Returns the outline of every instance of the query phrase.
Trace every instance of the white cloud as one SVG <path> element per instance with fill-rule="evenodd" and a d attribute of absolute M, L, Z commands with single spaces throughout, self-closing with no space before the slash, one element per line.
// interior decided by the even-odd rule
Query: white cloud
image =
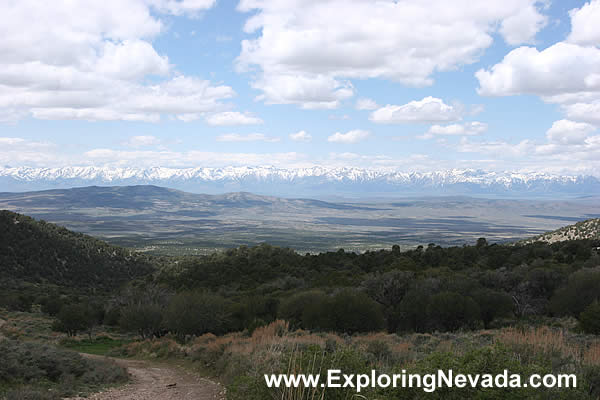
<path fill-rule="evenodd" d="M 466 153 L 474 153 L 493 157 L 498 162 L 502 162 L 506 164 L 534 166 L 540 170 L 550 170 L 577 171 L 596 175 L 600 165 L 600 135 L 591 135 L 596 130 L 592 125 L 566 120 L 561 120 L 555 122 L 546 134 L 547 141 L 543 143 L 537 143 L 531 140 L 523 140 L 515 144 L 504 141 L 471 141 L 466 138 L 462 138 L 458 146 L 449 145 L 458 151 Z"/>
<path fill-rule="evenodd" d="M 176 167 L 196 167 L 200 166 L 213 167 L 236 166 L 252 166 L 265 165 L 266 159 L 270 165 L 279 166 L 304 165 L 305 155 L 294 152 L 270 153 L 242 153 L 208 152 L 193 150 L 184 152 L 164 151 L 120 151 L 109 149 L 93 149 L 83 154 L 87 163 L 92 162 L 96 165 L 121 166 L 155 167 L 158 165 Z"/>
<path fill-rule="evenodd" d="M 592 0 L 578 9 L 574 9 L 569 12 L 571 19 L 571 32 L 566 41 L 559 42 L 542 50 L 531 47 L 520 47 L 508 53 L 501 62 L 488 69 L 482 69 L 475 73 L 480 85 L 478 93 L 485 96 L 509 96 L 523 94 L 538 95 L 545 102 L 559 104 L 568 119 L 557 121 L 547 133 L 548 143 L 536 147 L 535 151 L 540 154 L 566 154 L 570 152 L 576 157 L 583 157 L 596 149 L 593 137 L 587 136 L 593 128 L 590 124 L 600 126 L 600 45 L 600 26 L 597 22 L 600 17 L 600 0 Z"/>
<path fill-rule="evenodd" d="M 185 151 L 174 151 L 162 148 L 143 150 L 118 150 L 107 148 L 94 148 L 87 151 L 81 151 L 78 146 L 67 148 L 50 143 L 11 137 L 0 138 L 0 165 L 30 166 L 47 168 L 71 166 L 100 166 L 130 168 L 135 167 L 154 167 L 158 166 L 177 168 L 193 167 L 262 166 L 266 164 L 284 168 L 302 168 L 315 166 L 328 167 L 358 167 L 379 170 L 430 171 L 455 168 L 481 168 L 496 171 L 517 170 L 590 174 L 598 176 L 600 169 L 600 135 L 590 135 L 579 145 L 565 145 L 553 143 L 537 144 L 528 140 L 513 144 L 502 141 L 471 141 L 464 137 L 458 145 L 448 144 L 449 148 L 465 153 L 475 153 L 477 158 L 467 157 L 463 159 L 453 157 L 447 159 L 420 154 L 389 155 L 384 153 L 368 155 L 345 152 L 339 153 L 331 153 L 323 157 L 294 152 L 260 153 L 243 153 L 209 152 L 192 149 Z"/>
<path fill-rule="evenodd" d="M 548 17 L 544 15 L 540 14 L 534 3 L 527 4 L 525 3 L 518 13 L 510 16 L 502 21 L 500 29 L 500 32 L 504 37 L 507 43 L 511 45 L 516 45 L 534 42 L 536 34 L 544 28 L 548 22 Z"/>
<path fill-rule="evenodd" d="M 599 46 L 600 42 L 600 27 L 598 23 L 600 20 L 600 0 L 592 0 L 579 9 L 574 9 L 570 11 L 572 29 L 568 39 L 569 42 L 583 45 Z"/>
<path fill-rule="evenodd" d="M 356 109 L 359 110 L 374 110 L 378 108 L 379 107 L 377 103 L 373 100 L 368 98 L 362 98 L 357 100 L 356 105 Z"/>
<path fill-rule="evenodd" d="M 493 33 L 499 31 L 508 43 L 532 42 L 545 21 L 535 0 L 489 0 L 475 4 L 469 0 L 433 0 L 425 2 L 418 0 L 388 1 L 353 0 L 241 0 L 237 9 L 253 14 L 246 22 L 244 29 L 248 34 L 259 33 L 256 38 L 243 40 L 241 53 L 238 58 L 238 68 L 243 71 L 258 69 L 258 78 L 252 85 L 263 92 L 260 98 L 268 103 L 295 104 L 310 108 L 332 108 L 338 106 L 340 101 L 352 94 L 347 79 L 382 78 L 412 86 L 427 86 L 433 83 L 432 75 L 437 71 L 448 71 L 476 62 L 493 41 Z"/>
<path fill-rule="evenodd" d="M 263 120 L 248 113 L 244 113 L 227 111 L 207 116 L 206 120 L 209 125 L 216 126 L 222 126 L 245 125 L 262 124 Z"/>
<path fill-rule="evenodd" d="M 535 145 L 529 140 L 524 140 L 514 145 L 501 140 L 495 141 L 478 141 L 476 142 L 470 141 L 466 138 L 462 138 L 460 143 L 456 148 L 459 152 L 483 154 L 499 158 L 514 157 L 521 157 L 528 154 Z"/>
<path fill-rule="evenodd" d="M 25 141 L 25 139 L 13 137 L 0 137 L 0 144 L 9 146 L 24 143 Z"/>
<path fill-rule="evenodd" d="M 41 2 L 34 0 L 0 2 L 0 55 L 0 117 L 10 111 L 14 119 L 31 115 L 36 118 L 51 119 L 124 120 L 155 122 L 163 115 L 215 112 L 224 108 L 222 102 L 235 94 L 230 87 L 215 85 L 199 78 L 178 75 L 166 56 L 157 52 L 150 41 L 166 29 L 160 18 L 164 13 L 193 15 L 212 6 L 213 0 L 107 0 L 100 2 L 75 2 L 64 0 Z"/>
<path fill-rule="evenodd" d="M 362 130 L 352 130 L 346 133 L 342 133 L 338 132 L 328 137 L 328 142 L 337 143 L 348 144 L 352 144 L 357 143 L 365 139 L 370 136 L 370 132 Z"/>
<path fill-rule="evenodd" d="M 138 136 L 134 136 L 128 139 L 127 141 L 123 142 L 123 145 L 136 148 L 140 147 L 155 146 L 159 145 L 163 142 L 159 138 L 149 135 L 140 135 Z"/>
<path fill-rule="evenodd" d="M 419 101 L 412 101 L 403 105 L 387 105 L 372 112 L 370 116 L 370 120 L 376 123 L 388 124 L 409 123 L 429 123 L 457 121 L 461 118 L 464 111 L 462 106 L 445 104 L 441 99 L 429 96 Z"/>
<path fill-rule="evenodd" d="M 568 145 L 579 144 L 583 144 L 590 133 L 596 129 L 593 126 L 587 123 L 576 122 L 562 119 L 553 123 L 552 127 L 547 131 L 546 135 L 550 143 Z"/>
<path fill-rule="evenodd" d="M 0 152 L 0 165 L 29 165 L 44 166 L 51 165 L 59 156 L 56 154 L 57 148 L 54 144 L 47 142 L 42 142 L 13 137 L 0 137 L 0 147 L 3 149 Z"/>
<path fill-rule="evenodd" d="M 257 100 L 263 100 L 268 104 L 297 104 L 306 109 L 333 109 L 338 108 L 343 100 L 353 96 L 354 90 L 351 84 L 346 81 L 341 81 L 322 75 L 309 76 L 297 75 L 282 75 L 269 76 L 269 79 L 264 78 L 253 83 L 252 86 L 257 89 L 261 90 L 263 94 L 257 97 Z"/>
<path fill-rule="evenodd" d="M 580 95 L 591 92 L 600 93 L 600 49 L 593 47 L 585 47 L 569 43 L 559 42 L 542 51 L 529 47 L 520 47 L 508 53 L 500 63 L 495 65 L 489 70 L 480 70 L 475 74 L 480 83 L 479 94 L 487 96 L 503 96 L 523 94 L 532 94 L 545 97 L 549 101 L 556 101 L 567 95 Z"/>
<path fill-rule="evenodd" d="M 296 133 L 293 133 L 288 136 L 294 141 L 299 142 L 310 142 L 312 139 L 312 135 L 303 130 Z"/>
<path fill-rule="evenodd" d="M 460 124 L 438 125 L 434 125 L 430 127 L 428 131 L 422 136 L 420 138 L 428 139 L 432 138 L 436 135 L 449 136 L 472 136 L 479 135 L 487 131 L 488 127 L 487 124 L 481 122 L 475 121 Z"/>
<path fill-rule="evenodd" d="M 175 15 L 183 15 L 185 14 L 195 16 L 200 12 L 212 8 L 216 4 L 216 0 L 145 0 L 148 2 L 161 12 L 169 13 Z"/>
<path fill-rule="evenodd" d="M 157 53 L 150 43 L 142 40 L 127 40 L 117 44 L 108 41 L 103 44 L 102 55 L 96 61 L 94 72 L 103 77 L 121 80 L 136 81 L 148 75 L 166 75 L 170 69 L 168 58 Z"/>
<path fill-rule="evenodd" d="M 224 134 L 217 137 L 217 141 L 226 142 L 249 142 L 256 141 L 273 142 L 277 142 L 281 139 L 274 137 L 270 137 L 265 135 L 261 133 L 256 133 L 244 135 L 239 134 L 235 133 L 231 133 L 229 134 Z"/>
<path fill-rule="evenodd" d="M 568 117 L 575 120 L 588 122 L 600 126 L 600 98 L 599 100 L 593 101 L 589 103 L 581 103 L 567 104 L 562 107 Z"/>
<path fill-rule="evenodd" d="M 546 102 L 560 104 L 567 117 L 571 120 L 588 122 L 600 125 L 600 117 L 597 116 L 600 109 L 600 47 L 600 26 L 597 22 L 600 17 L 600 0 L 593 0 L 582 7 L 570 11 L 572 29 L 567 41 L 559 42 L 541 51 L 531 47 L 520 47 L 508 53 L 501 62 L 488 69 L 482 69 L 475 73 L 480 85 L 478 91 L 481 95 L 492 96 L 506 96 L 524 94 L 531 94 L 539 96 Z"/>

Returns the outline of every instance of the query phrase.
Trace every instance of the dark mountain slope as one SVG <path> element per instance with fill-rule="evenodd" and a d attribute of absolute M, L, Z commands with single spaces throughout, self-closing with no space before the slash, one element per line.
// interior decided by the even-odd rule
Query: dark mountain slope
<path fill-rule="evenodd" d="M 59 226 L 8 211 L 0 211 L 0 276 L 2 276 L 0 286 L 7 286 L 14 282 L 45 283 L 78 288 L 112 289 L 129 280 L 149 274 L 154 270 L 149 258 L 137 254 L 129 250 L 109 245 L 104 242 L 83 234 L 72 232 Z"/>

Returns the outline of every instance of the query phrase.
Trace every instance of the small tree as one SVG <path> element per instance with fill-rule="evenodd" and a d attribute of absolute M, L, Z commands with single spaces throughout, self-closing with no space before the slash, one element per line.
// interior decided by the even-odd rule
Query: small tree
<path fill-rule="evenodd" d="M 289 322 L 293 328 L 297 328 L 302 327 L 303 317 L 305 310 L 318 299 L 326 295 L 319 291 L 308 291 L 304 292 L 298 293 L 282 301 L 278 311 L 278 318 L 283 319 Z"/>
<path fill-rule="evenodd" d="M 64 304 L 63 300 L 57 295 L 52 295 L 42 300 L 41 305 L 41 311 L 53 317 L 57 316 Z"/>
<path fill-rule="evenodd" d="M 402 331 L 412 331 L 421 333 L 427 330 L 429 322 L 427 314 L 427 310 L 430 299 L 429 293 L 420 289 L 409 290 L 400 303 L 395 309 L 395 316 L 398 320 L 397 330 Z"/>
<path fill-rule="evenodd" d="M 596 269 L 590 270 L 581 270 L 572 274 L 566 286 L 556 291 L 551 301 L 551 308 L 553 312 L 559 315 L 570 315 L 576 317 L 589 305 L 600 300 L 600 270 Z"/>
<path fill-rule="evenodd" d="M 165 316 L 165 325 L 167 329 L 175 333 L 180 337 L 187 335 L 201 335 L 207 333 L 219 334 L 226 331 L 229 319 L 228 312 L 228 305 L 225 299 L 219 296 L 204 292 L 185 292 L 176 295 L 171 300 L 167 308 Z"/>
<path fill-rule="evenodd" d="M 442 331 L 454 331 L 464 326 L 473 327 L 480 319 L 480 313 L 478 305 L 473 299 L 454 292 L 443 292 L 433 296 L 428 306 L 427 313 L 431 321 L 433 327 Z"/>
<path fill-rule="evenodd" d="M 350 290 L 344 290 L 335 295 L 332 300 L 331 311 L 331 317 L 335 324 L 334 328 L 337 331 L 351 334 L 359 332 L 371 332 L 381 330 L 384 326 L 384 318 L 381 306 L 364 293 Z"/>
<path fill-rule="evenodd" d="M 579 316 L 580 325 L 584 332 L 597 335 L 600 335 L 600 302 L 594 302 L 587 307 Z"/>
<path fill-rule="evenodd" d="M 69 337 L 73 337 L 80 331 L 89 330 L 93 325 L 92 319 L 89 314 L 87 307 L 79 304 L 64 305 L 58 314 L 56 319 L 52 326 L 53 330 L 62 332 L 66 332 Z"/>
<path fill-rule="evenodd" d="M 351 290 L 344 290 L 331 297 L 316 291 L 311 303 L 306 306 L 302 319 L 304 328 L 326 331 L 331 330 L 352 334 L 358 332 L 368 332 L 381 330 L 384 325 L 383 313 L 380 305 L 367 296 L 365 293 Z"/>
<path fill-rule="evenodd" d="M 310 301 L 306 303 L 302 314 L 302 328 L 306 329 L 326 331 L 335 329 L 335 325 L 331 317 L 331 305 L 332 301 L 331 297 L 320 291 L 311 291 L 310 294 Z"/>
<path fill-rule="evenodd" d="M 127 306 L 122 309 L 119 324 L 122 329 L 137 332 L 143 339 L 155 336 L 161 336 L 163 317 L 163 310 L 158 304 L 135 304 Z"/>
<path fill-rule="evenodd" d="M 480 310 L 480 315 L 484 325 L 485 329 L 489 328 L 489 325 L 495 318 L 505 316 L 511 313 L 513 306 L 513 302 L 510 296 L 504 293 L 488 289 L 481 289 L 474 292 L 472 297 L 476 302 Z"/>

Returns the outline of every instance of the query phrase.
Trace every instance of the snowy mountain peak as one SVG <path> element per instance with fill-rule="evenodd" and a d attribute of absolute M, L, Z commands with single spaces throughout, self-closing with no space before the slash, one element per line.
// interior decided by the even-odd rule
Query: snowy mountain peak
<path fill-rule="evenodd" d="M 284 169 L 271 166 L 250 167 L 196 168 L 170 168 L 166 167 L 132 168 L 75 166 L 56 168 L 0 167 L 0 191 L 22 191 L 96 185 L 120 185 L 151 184 L 170 187 L 194 192 L 217 193 L 236 191 L 245 191 L 265 194 L 301 196 L 344 195 L 362 196 L 386 194 L 391 195 L 455 195 L 459 194 L 502 195 L 525 197 L 583 195 L 600 195 L 600 179 L 590 176 L 570 176 L 556 175 L 540 172 L 498 172 L 470 169 L 456 169 L 427 172 L 413 172 L 370 170 L 351 167 L 337 168 L 316 167 L 292 169 Z"/>

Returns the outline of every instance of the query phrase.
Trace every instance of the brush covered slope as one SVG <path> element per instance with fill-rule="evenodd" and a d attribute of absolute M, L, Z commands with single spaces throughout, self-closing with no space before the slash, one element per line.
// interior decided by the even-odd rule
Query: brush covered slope
<path fill-rule="evenodd" d="M 0 286 L 6 287 L 25 282 L 38 285 L 44 284 L 104 290 L 113 289 L 128 281 L 150 274 L 154 269 L 150 259 L 129 250 L 110 245 L 102 241 L 86 235 L 73 232 L 53 224 L 8 211 L 0 211 L 0 273 L 2 277 Z"/>
<path fill-rule="evenodd" d="M 588 239 L 595 240 L 600 239 L 600 217 L 579 222 L 575 224 L 563 227 L 554 231 L 548 232 L 525 241 L 525 243 L 532 243 L 538 241 L 545 242 L 550 244 L 570 240 L 583 240 Z"/>

